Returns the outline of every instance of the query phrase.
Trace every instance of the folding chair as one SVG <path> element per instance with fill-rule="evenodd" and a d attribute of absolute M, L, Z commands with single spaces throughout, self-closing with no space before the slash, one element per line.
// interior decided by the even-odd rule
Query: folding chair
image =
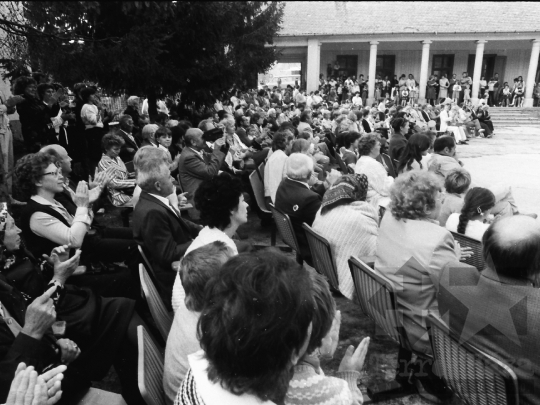
<path fill-rule="evenodd" d="M 272 212 L 268 210 L 265 203 L 264 194 L 264 187 L 262 179 L 264 179 L 264 174 L 261 176 L 260 170 L 262 165 L 263 174 L 264 172 L 264 162 L 259 166 L 259 169 L 252 172 L 249 176 L 250 183 L 254 193 L 257 204 L 259 208 L 264 214 L 268 216 L 272 216 Z M 276 227 L 273 223 L 271 231 L 271 246 L 276 246 Z"/>
<path fill-rule="evenodd" d="M 451 232 L 455 240 L 463 247 L 470 247 L 474 254 L 463 262 L 476 267 L 480 272 L 485 268 L 485 264 L 482 250 L 483 250 L 481 242 L 477 240 L 455 232 Z"/>
<path fill-rule="evenodd" d="M 147 301 L 151 314 L 162 337 L 166 341 L 172 325 L 174 315 L 170 313 L 165 306 L 159 294 L 157 289 L 151 279 L 143 264 L 139 264 L 139 271 L 141 286 L 144 296 Z"/>
<path fill-rule="evenodd" d="M 153 340 L 149 333 L 145 329 L 143 325 L 137 326 L 138 350 L 138 386 L 142 397 L 147 405 L 165 405 L 165 396 L 163 388 L 164 358 L 163 350 L 160 350 Z"/>
<path fill-rule="evenodd" d="M 339 293 L 339 283 L 337 266 L 332 251 L 330 244 L 327 240 L 315 231 L 308 224 L 304 223 L 303 226 L 311 252 L 314 268 L 321 274 L 325 276 L 328 280 L 331 288 Z"/>
<path fill-rule="evenodd" d="M 341 171 L 343 175 L 347 174 L 351 174 L 354 173 L 353 169 L 349 166 L 345 164 L 345 163 L 341 157 L 337 152 L 336 154 L 336 160 L 337 160 Z"/>
<path fill-rule="evenodd" d="M 429 358 L 425 354 L 415 351 L 409 342 L 402 320 L 402 313 L 397 308 L 397 294 L 394 285 L 388 278 L 371 268 L 361 260 L 353 256 L 349 260 L 349 265 L 354 286 L 359 303 L 363 313 L 373 320 L 392 340 L 399 344 L 398 365 L 401 359 L 407 352 L 411 352 L 424 359 Z M 367 387 L 368 394 L 373 402 L 405 396 L 416 391 L 412 384 L 401 385 L 396 379 L 389 387 L 376 385 Z"/>
<path fill-rule="evenodd" d="M 517 377 L 513 369 L 503 362 L 483 352 L 468 342 L 460 343 L 459 335 L 450 329 L 440 318 L 430 314 L 427 319 L 434 356 L 439 374 L 449 386 L 464 403 L 473 404 L 507 405 L 515 405 L 519 403 L 518 392 L 518 382 Z"/>
<path fill-rule="evenodd" d="M 154 271 L 152 267 L 150 262 L 147 257 L 142 246 L 138 245 L 138 249 L 141 256 L 146 269 L 150 272 L 151 276 L 155 278 L 153 279 L 156 279 L 156 276 Z"/>
<path fill-rule="evenodd" d="M 295 232 L 290 219 L 288 215 L 282 212 L 273 205 L 275 204 L 270 204 L 271 209 L 275 223 L 280 235 L 284 242 L 286 244 L 294 251 L 296 252 L 296 256 L 297 262 L 301 265 L 303 265 L 303 260 L 300 249 Z"/>
<path fill-rule="evenodd" d="M 73 404 L 80 405 L 127 405 L 122 396 L 119 394 L 91 387 L 84 395 L 80 400 L 74 400 Z"/>

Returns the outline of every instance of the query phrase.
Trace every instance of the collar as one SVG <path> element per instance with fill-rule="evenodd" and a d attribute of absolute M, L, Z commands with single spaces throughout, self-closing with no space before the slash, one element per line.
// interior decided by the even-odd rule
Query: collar
<path fill-rule="evenodd" d="M 31 199 L 40 204 L 50 206 L 57 206 L 63 208 L 64 208 L 62 205 L 55 200 L 54 199 L 54 203 L 52 203 L 44 198 L 44 197 L 37 195 L 35 195 L 31 197 Z"/>
<path fill-rule="evenodd" d="M 158 149 L 162 149 L 166 151 L 168 151 L 168 148 L 167 148 L 160 144 L 158 144 Z"/>
<path fill-rule="evenodd" d="M 189 147 L 189 148 L 202 158 L 203 158 L 203 152 L 202 150 L 200 151 L 196 151 L 198 150 L 191 148 L 193 147 Z"/>
<path fill-rule="evenodd" d="M 170 207 L 170 201 L 165 197 L 160 196 L 152 193 L 147 193 L 151 196 L 155 198 L 164 204 L 168 207 Z"/>
<path fill-rule="evenodd" d="M 503 284 L 523 286 L 528 286 L 534 288 L 531 281 L 526 279 L 521 279 L 523 278 L 518 279 L 510 278 L 506 276 L 498 274 L 495 270 L 490 268 L 491 267 L 486 266 L 484 270 L 481 271 L 480 275 L 498 283 Z"/>
<path fill-rule="evenodd" d="M 292 179 L 291 178 L 287 176 L 287 179 L 293 182 L 295 182 L 303 185 L 307 188 L 310 189 L 309 185 L 306 183 L 298 180 Z"/>
<path fill-rule="evenodd" d="M 208 371 L 209 364 L 207 359 L 205 358 L 204 351 L 201 350 L 189 355 L 188 359 L 194 379 L 196 383 L 197 393 L 203 400 L 205 404 L 210 405 L 218 404 L 223 405 L 271 405 L 275 403 L 269 401 L 262 401 L 251 394 L 235 395 L 223 388 L 219 382 L 212 382 L 208 377 Z"/>

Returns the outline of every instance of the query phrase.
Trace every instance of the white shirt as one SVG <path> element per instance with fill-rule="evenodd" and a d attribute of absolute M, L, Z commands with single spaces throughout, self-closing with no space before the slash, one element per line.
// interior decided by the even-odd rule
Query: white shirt
<path fill-rule="evenodd" d="M 265 196 L 271 198 L 272 202 L 275 202 L 276 193 L 279 186 L 284 176 L 284 171 L 285 163 L 287 159 L 287 154 L 283 151 L 278 149 L 271 154 L 268 158 L 267 162 L 265 166 L 264 175 L 264 186 Z"/>
<path fill-rule="evenodd" d="M 178 215 L 176 211 L 175 211 L 171 205 L 170 200 L 165 197 L 160 196 L 152 193 L 147 193 L 157 199 L 167 206 L 177 217 Z"/>
<path fill-rule="evenodd" d="M 483 222 L 476 220 L 470 220 L 467 224 L 465 231 L 465 236 L 481 241 L 484 233 L 489 228 L 490 224 L 484 224 Z M 460 213 L 452 213 L 448 218 L 446 223 L 446 227 L 449 231 L 457 233 L 457 229 L 459 222 Z"/>

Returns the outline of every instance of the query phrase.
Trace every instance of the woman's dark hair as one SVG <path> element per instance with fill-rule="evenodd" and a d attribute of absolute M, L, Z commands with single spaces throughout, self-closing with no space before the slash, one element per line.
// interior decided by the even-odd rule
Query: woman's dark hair
<path fill-rule="evenodd" d="M 394 131 L 394 133 L 401 133 L 401 129 L 408 121 L 405 119 L 397 116 L 403 113 L 399 113 L 395 116 L 398 118 L 396 118 L 392 121 L 391 125 Z"/>
<path fill-rule="evenodd" d="M 258 121 L 261 117 L 259 113 L 255 113 L 251 116 L 250 123 L 251 124 L 255 124 L 259 125 L 257 123 Z"/>
<path fill-rule="evenodd" d="M 22 195 L 24 199 L 29 200 L 30 197 L 37 194 L 37 188 L 36 183 L 40 181 L 43 176 L 43 173 L 51 163 L 56 163 L 54 157 L 48 154 L 39 152 L 40 153 L 30 154 L 24 156 L 18 160 L 14 168 L 15 185 L 17 189 Z"/>
<path fill-rule="evenodd" d="M 315 304 L 312 295 L 312 284 L 308 272 L 293 260 L 274 250 L 264 250 L 254 253 L 245 253 L 231 258 L 207 284 L 205 290 L 205 306 L 199 319 L 197 336 L 209 364 L 207 370 L 209 380 L 219 384 L 234 395 L 249 393 L 264 401 L 269 400 L 282 404 L 289 385 L 292 354 L 301 354 L 300 350 L 308 337 L 308 328 L 313 318 Z"/>
<path fill-rule="evenodd" d="M 457 229 L 457 233 L 464 234 L 468 223 L 471 218 L 478 215 L 487 210 L 491 209 L 495 204 L 495 196 L 490 190 L 479 187 L 472 187 L 467 193 L 464 199 L 464 204 L 462 208 Z"/>
<path fill-rule="evenodd" d="M 171 134 L 172 137 L 171 131 L 170 129 L 162 126 L 160 126 L 156 131 L 154 137 L 154 138 L 157 142 L 158 137 L 165 136 Z"/>
<path fill-rule="evenodd" d="M 178 144 L 180 140 L 184 137 L 186 130 L 182 127 L 179 126 L 181 125 L 176 125 L 170 129 L 172 137 L 172 145 L 174 145 Z"/>
<path fill-rule="evenodd" d="M 52 84 L 46 83 L 42 83 L 37 86 L 37 93 L 40 99 L 43 100 L 43 97 L 45 93 L 48 89 L 53 89 L 54 91 L 54 87 Z"/>
<path fill-rule="evenodd" d="M 450 150 L 456 146 L 455 141 L 455 139 L 451 136 L 444 135 L 437 138 L 434 142 L 433 146 L 436 153 L 443 151 L 447 146 Z"/>
<path fill-rule="evenodd" d="M 82 100 L 84 103 L 88 103 L 89 101 L 90 96 L 96 93 L 96 89 L 92 87 L 85 87 L 87 88 L 83 88 L 80 92 L 80 96 Z"/>
<path fill-rule="evenodd" d="M 104 152 L 108 151 L 110 148 L 115 147 L 119 147 L 124 146 L 125 142 L 122 137 L 112 133 L 111 133 L 104 135 L 101 142 L 102 148 Z"/>
<path fill-rule="evenodd" d="M 353 131 L 354 132 L 349 132 L 345 134 L 344 135 L 342 141 L 343 145 L 345 148 L 349 148 L 356 140 L 361 138 L 361 134 Z"/>
<path fill-rule="evenodd" d="M 195 192 L 194 199 L 195 206 L 200 212 L 200 222 L 204 225 L 222 230 L 226 229 L 230 224 L 230 216 L 232 211 L 238 208 L 240 197 L 242 194 L 242 184 L 240 180 L 225 173 L 223 173 L 208 180 L 203 181 L 199 186 Z"/>
<path fill-rule="evenodd" d="M 331 328 L 335 314 L 336 306 L 334 299 L 329 289 L 328 283 L 323 276 L 316 272 L 310 272 L 310 276 L 312 283 L 312 294 L 315 305 L 315 309 L 312 322 L 312 332 L 306 352 L 307 354 L 311 354 L 316 349 L 320 347 L 322 343 L 322 339 L 327 335 Z"/>
<path fill-rule="evenodd" d="M 26 88 L 30 85 L 34 85 L 38 84 L 36 82 L 32 77 L 28 76 L 22 76 L 18 78 L 17 78 L 13 84 L 13 94 L 16 95 L 23 95 L 25 91 Z"/>
<path fill-rule="evenodd" d="M 431 146 L 429 137 L 424 134 L 419 133 L 411 136 L 408 141 L 400 157 L 397 169 L 398 173 L 407 168 L 407 170 L 411 170 L 413 161 L 416 160 L 420 164 L 420 168 L 422 168 L 422 152 L 428 150 Z"/>
<path fill-rule="evenodd" d="M 280 150 L 284 151 L 286 149 L 287 145 L 294 137 L 291 135 L 287 133 L 283 132 L 276 132 L 273 137 L 272 142 L 272 149 L 273 151 Z"/>

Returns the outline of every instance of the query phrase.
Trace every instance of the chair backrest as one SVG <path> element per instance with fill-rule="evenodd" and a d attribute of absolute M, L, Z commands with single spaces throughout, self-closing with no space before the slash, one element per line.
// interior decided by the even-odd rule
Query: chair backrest
<path fill-rule="evenodd" d="M 292 249 L 299 254 L 300 253 L 300 249 L 292 223 L 288 215 L 283 213 L 272 204 L 270 204 L 271 209 L 272 213 L 275 223 L 280 235 L 285 243 Z"/>
<path fill-rule="evenodd" d="M 138 350 L 138 386 L 142 397 L 147 405 L 165 405 L 165 396 L 163 388 L 164 358 L 163 350 L 160 350 L 153 340 L 149 333 L 145 330 L 144 326 L 140 325 L 137 328 Z"/>
<path fill-rule="evenodd" d="M 264 186 L 264 174 L 266 162 L 263 161 L 259 166 L 257 172 L 262 183 Z"/>
<path fill-rule="evenodd" d="M 479 241 L 458 233 L 456 232 L 451 232 L 455 240 L 463 247 L 469 247 L 473 250 L 473 255 L 465 260 L 464 262 L 475 267 L 480 271 L 484 270 L 485 264 L 482 251 L 482 243 Z"/>
<path fill-rule="evenodd" d="M 430 338 L 437 371 L 451 389 L 465 402 L 470 404 L 509 405 L 519 404 L 518 393 L 518 382 L 517 377 L 513 369 L 503 362 L 486 354 L 468 342 L 460 342 L 458 334 L 451 330 L 440 318 L 430 314 L 427 319 L 427 323 L 430 330 Z"/>
<path fill-rule="evenodd" d="M 352 256 L 349 260 L 349 265 L 356 294 L 362 310 L 367 316 L 374 320 L 377 325 L 395 341 L 403 347 L 408 348 L 409 346 L 402 323 L 401 314 L 397 309 L 397 297 L 394 285 L 388 278 L 372 269 L 356 257 Z"/>
<path fill-rule="evenodd" d="M 155 273 L 147 256 L 146 255 L 142 246 L 138 245 L 138 249 L 141 256 L 146 269 L 147 269 L 154 278 L 155 280 Z"/>
<path fill-rule="evenodd" d="M 261 211 L 270 214 L 272 213 L 267 209 L 265 202 L 264 190 L 264 186 L 260 176 L 257 171 L 253 171 L 249 176 L 250 183 L 258 206 Z"/>
<path fill-rule="evenodd" d="M 304 223 L 303 228 L 305 231 L 307 240 L 311 251 L 314 268 L 328 279 L 330 285 L 334 290 L 339 291 L 339 284 L 337 267 L 333 253 L 329 242 L 323 237 L 315 231 L 308 224 Z"/>
<path fill-rule="evenodd" d="M 162 300 L 158 292 L 158 291 L 145 268 L 143 264 L 139 264 L 139 272 L 142 290 L 146 299 L 152 316 L 155 322 L 157 327 L 166 342 L 172 325 L 173 319 L 173 315 L 169 313 Z"/>

